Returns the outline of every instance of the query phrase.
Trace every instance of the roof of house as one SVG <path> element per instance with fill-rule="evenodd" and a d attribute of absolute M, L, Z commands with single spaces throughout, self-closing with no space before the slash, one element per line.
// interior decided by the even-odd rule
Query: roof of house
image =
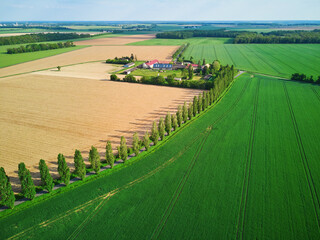
<path fill-rule="evenodd" d="M 191 67 L 198 68 L 198 65 L 196 64 L 191 64 L 193 66 Z M 188 68 L 190 64 L 189 65 L 188 63 L 187 68 Z"/>
<path fill-rule="evenodd" d="M 155 66 L 153 67 L 164 68 L 172 68 L 172 64 L 157 63 L 153 65 Z"/>
<path fill-rule="evenodd" d="M 145 64 L 149 66 L 150 66 L 154 64 L 159 62 L 159 61 L 155 59 L 155 60 L 150 61 Z"/>

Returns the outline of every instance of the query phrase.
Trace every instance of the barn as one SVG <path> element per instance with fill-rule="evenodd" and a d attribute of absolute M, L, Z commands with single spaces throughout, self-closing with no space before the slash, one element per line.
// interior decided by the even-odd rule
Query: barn
<path fill-rule="evenodd" d="M 159 63 L 159 61 L 155 59 L 155 60 L 150 61 L 143 64 L 143 68 L 148 68 L 146 69 L 150 68 L 149 69 L 154 67 L 154 63 L 155 64 Z"/>

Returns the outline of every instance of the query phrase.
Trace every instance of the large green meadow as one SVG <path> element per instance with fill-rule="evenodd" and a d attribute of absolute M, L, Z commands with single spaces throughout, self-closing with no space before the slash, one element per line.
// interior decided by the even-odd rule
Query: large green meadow
<path fill-rule="evenodd" d="M 199 60 L 206 59 L 209 63 L 217 59 L 221 61 L 222 64 L 226 64 L 233 65 L 239 69 L 266 74 L 275 76 L 279 76 L 288 78 L 294 73 L 304 73 L 308 75 L 313 75 L 314 77 L 320 75 L 320 44 L 225 44 L 223 45 L 207 44 L 201 45 L 191 45 L 185 52 L 183 56 L 188 59 L 192 56 L 194 59 Z"/>
<path fill-rule="evenodd" d="M 319 218 L 320 164 L 318 160 L 320 143 L 319 112 L 320 90 L 319 86 L 256 75 L 244 74 L 236 80 L 231 89 L 219 103 L 169 138 L 166 143 L 149 153 L 144 153 L 140 160 L 131 165 L 87 183 L 22 211 L 12 210 L 17 212 L 0 220 L 0 238 L 39 239 L 86 239 L 90 238 L 127 239 L 209 239 L 213 237 L 219 239 L 320 239 Z"/>

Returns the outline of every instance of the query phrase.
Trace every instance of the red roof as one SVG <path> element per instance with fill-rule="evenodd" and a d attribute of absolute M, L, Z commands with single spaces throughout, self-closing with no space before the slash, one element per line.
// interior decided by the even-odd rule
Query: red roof
<path fill-rule="evenodd" d="M 199 66 L 196 64 L 192 64 L 191 63 L 192 67 L 197 68 Z M 188 64 L 187 67 L 188 68 L 190 64 Z"/>
<path fill-rule="evenodd" d="M 157 60 L 153 60 L 148 62 L 147 61 L 146 65 L 150 66 L 154 64 L 160 62 Z"/>

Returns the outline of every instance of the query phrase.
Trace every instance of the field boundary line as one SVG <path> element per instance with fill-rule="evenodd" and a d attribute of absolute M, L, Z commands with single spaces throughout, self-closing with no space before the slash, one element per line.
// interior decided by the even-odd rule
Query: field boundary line
<path fill-rule="evenodd" d="M 314 210 L 317 222 L 318 228 L 319 234 L 320 232 L 320 228 L 319 209 L 320 203 L 316 189 L 314 185 L 314 181 L 311 172 L 306 154 L 301 137 L 297 123 L 291 102 L 285 82 L 283 82 L 283 86 L 288 106 L 290 113 L 291 118 L 299 149 L 301 160 L 304 170 L 312 200 L 314 206 Z"/>
<path fill-rule="evenodd" d="M 251 131 L 249 141 L 249 145 L 247 153 L 245 172 L 243 181 L 243 185 L 241 195 L 241 199 L 239 209 L 238 219 L 236 229 L 236 239 L 240 238 L 239 237 L 240 232 L 239 231 L 241 227 L 241 240 L 243 237 L 244 230 L 246 211 L 247 203 L 247 199 L 249 192 L 249 185 L 251 172 L 251 168 L 253 156 L 253 151 L 255 135 L 257 117 L 257 113 L 259 96 L 260 83 L 260 79 L 258 79 L 258 81 L 255 93 L 254 102 L 253 113 L 251 123 Z"/>

